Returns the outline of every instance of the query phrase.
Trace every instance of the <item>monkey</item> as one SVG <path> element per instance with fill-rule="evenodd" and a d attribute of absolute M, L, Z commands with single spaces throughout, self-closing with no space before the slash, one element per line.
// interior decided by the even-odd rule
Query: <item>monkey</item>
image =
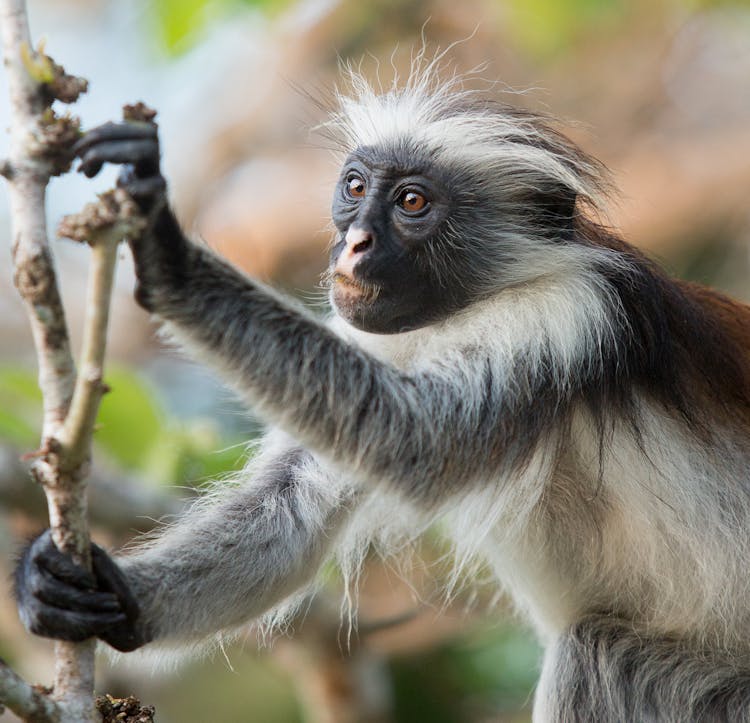
<path fill-rule="evenodd" d="M 109 123 L 87 132 L 74 148 L 86 176 L 95 176 L 105 163 L 122 164 L 119 180 L 148 217 L 148 229 L 130 242 L 137 276 L 136 299 L 188 353 L 212 367 L 269 425 L 262 444 L 234 484 L 219 487 L 155 537 L 115 557 L 92 544 L 92 571 L 84 571 L 56 549 L 47 530 L 25 550 L 16 569 L 14 586 L 21 619 L 33 634 L 76 641 L 95 636 L 122 652 L 171 641 L 194 641 L 291 608 L 314 586 L 316 573 L 329 558 L 355 570 L 369 544 L 400 546 L 438 519 L 455 548 L 457 564 L 483 559 L 545 649 L 534 705 L 534 721 L 750 721 L 750 307 L 693 283 L 676 280 L 604 223 L 600 211 L 612 185 L 604 166 L 567 138 L 552 119 L 471 89 L 431 67 L 379 92 L 356 74 L 324 129 L 339 142 L 343 161 L 332 204 L 333 237 L 327 275 L 332 312 L 324 319 L 246 275 L 183 233 L 168 202 L 155 128 L 138 123 Z M 295 204 L 292 186 L 277 189 Z"/>

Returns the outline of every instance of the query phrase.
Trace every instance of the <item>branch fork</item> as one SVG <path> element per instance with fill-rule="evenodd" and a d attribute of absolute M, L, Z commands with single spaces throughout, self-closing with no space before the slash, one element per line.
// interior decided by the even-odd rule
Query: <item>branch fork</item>
<path fill-rule="evenodd" d="M 71 149 L 81 132 L 79 119 L 69 114 L 57 115 L 51 105 L 56 100 L 72 104 L 87 87 L 87 81 L 68 74 L 44 52 L 43 44 L 32 50 L 24 0 L 0 0 L 3 58 L 9 81 L 11 120 L 10 157 L 0 163 L 0 174 L 8 180 L 12 220 L 14 280 L 27 309 L 39 364 L 39 383 L 45 401 L 41 448 L 32 465 L 32 475 L 43 486 L 47 499 L 53 540 L 59 549 L 72 555 L 78 563 L 90 568 L 90 547 L 85 490 L 91 452 L 91 441 L 99 403 L 106 390 L 102 377 L 110 300 L 119 241 L 142 232 L 144 222 L 132 200 L 120 188 L 102 195 L 97 203 L 89 205 L 79 214 L 63 219 L 60 234 L 90 244 L 92 250 L 83 338 L 78 374 L 71 354 L 68 329 L 49 246 L 45 216 L 45 188 L 51 177 L 69 171 L 73 158 Z M 25 682 L 0 660 L 0 701 L 28 722 L 93 721 L 96 715 L 93 698 L 95 640 L 79 643 L 57 642 L 55 648 L 56 674 L 51 697 Z"/>

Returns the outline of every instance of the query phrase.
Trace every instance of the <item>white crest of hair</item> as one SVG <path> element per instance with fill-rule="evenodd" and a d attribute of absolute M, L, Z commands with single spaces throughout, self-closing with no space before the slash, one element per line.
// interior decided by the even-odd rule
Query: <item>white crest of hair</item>
<path fill-rule="evenodd" d="M 519 181 L 529 189 L 553 181 L 572 190 L 593 207 L 600 207 L 609 184 L 604 168 L 593 159 L 572 146 L 564 137 L 551 129 L 549 119 L 538 113 L 502 112 L 502 105 L 488 103 L 483 92 L 466 87 L 467 81 L 477 77 L 478 70 L 463 74 L 448 69 L 444 59 L 450 48 L 429 57 L 425 46 L 413 57 L 409 76 L 403 81 L 396 74 L 389 88 L 385 89 L 379 81 L 374 87 L 359 70 L 350 65 L 345 66 L 348 89 L 336 91 L 339 109 L 323 127 L 340 142 L 344 152 L 352 152 L 358 148 L 405 141 L 439 152 L 443 160 L 480 166 L 485 177 L 519 188 Z"/>

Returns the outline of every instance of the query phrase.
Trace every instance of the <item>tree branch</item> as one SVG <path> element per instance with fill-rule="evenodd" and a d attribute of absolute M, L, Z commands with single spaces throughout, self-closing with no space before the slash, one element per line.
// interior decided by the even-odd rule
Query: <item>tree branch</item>
<path fill-rule="evenodd" d="M 65 318 L 48 243 L 45 216 L 45 188 L 51 176 L 67 172 L 72 161 L 71 146 L 80 134 L 78 120 L 68 115 L 57 116 L 52 109 L 54 99 L 71 104 L 86 87 L 86 81 L 66 74 L 62 68 L 40 50 L 32 51 L 24 0 L 0 0 L 0 15 L 3 37 L 3 59 L 8 75 L 11 104 L 11 152 L 4 169 L 10 187 L 15 282 L 27 308 L 39 363 L 39 381 L 45 403 L 40 455 L 32 466 L 32 473 L 43 486 L 47 499 L 53 540 L 59 549 L 72 555 L 79 564 L 90 568 L 90 545 L 84 480 L 88 473 L 93 425 L 103 391 L 102 372 L 111 289 L 116 255 L 118 225 L 82 226 L 91 233 L 85 239 L 94 247 L 85 324 L 81 374 L 76 377 Z M 95 640 L 79 643 L 57 642 L 55 648 L 56 671 L 54 693 L 66 720 L 93 721 L 95 714 L 93 697 Z"/>
<path fill-rule="evenodd" d="M 92 245 L 92 256 L 87 295 L 84 334 L 77 378 L 69 411 L 58 437 L 62 452 L 61 457 L 70 471 L 76 470 L 88 462 L 93 432 L 100 401 L 106 390 L 103 380 L 103 369 L 110 304 L 118 244 L 122 237 L 108 235 Z"/>
<path fill-rule="evenodd" d="M 10 153 L 4 169 L 10 177 L 9 188 L 15 274 L 15 283 L 26 305 L 38 358 L 40 387 L 44 390 L 44 437 L 52 436 L 64 419 L 72 394 L 75 377 L 75 368 L 70 349 L 67 326 L 48 245 L 45 212 L 45 190 L 53 169 L 51 158 L 42 148 L 44 129 L 39 121 L 49 105 L 39 82 L 30 75 L 26 61 L 31 43 L 24 0 L 0 0 L 0 24 L 2 28 L 3 60 L 7 73 L 10 97 Z"/>
<path fill-rule="evenodd" d="M 25 682 L 0 659 L 0 687 L 2 703 L 27 723 L 58 723 L 63 720 L 62 711 L 58 705 L 52 701 L 48 695 Z"/>

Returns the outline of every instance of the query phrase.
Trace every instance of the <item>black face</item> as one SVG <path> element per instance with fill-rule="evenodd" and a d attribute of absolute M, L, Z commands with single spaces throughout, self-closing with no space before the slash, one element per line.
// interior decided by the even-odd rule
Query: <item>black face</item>
<path fill-rule="evenodd" d="M 467 302 L 467 289 L 456 277 L 461 265 L 460 253 L 447 240 L 447 221 L 457 216 L 455 185 L 449 174 L 440 171 L 429 158 L 420 158 L 415 152 L 364 148 L 352 154 L 344 164 L 333 202 L 333 220 L 340 235 L 331 253 L 332 301 L 342 317 L 361 330 L 377 333 L 395 333 L 423 326 L 442 318 Z M 340 263 L 347 251 L 345 237 L 350 228 L 366 236 L 367 241 L 357 247 L 348 266 Z M 444 258 L 449 248 L 458 256 L 454 259 Z"/>

